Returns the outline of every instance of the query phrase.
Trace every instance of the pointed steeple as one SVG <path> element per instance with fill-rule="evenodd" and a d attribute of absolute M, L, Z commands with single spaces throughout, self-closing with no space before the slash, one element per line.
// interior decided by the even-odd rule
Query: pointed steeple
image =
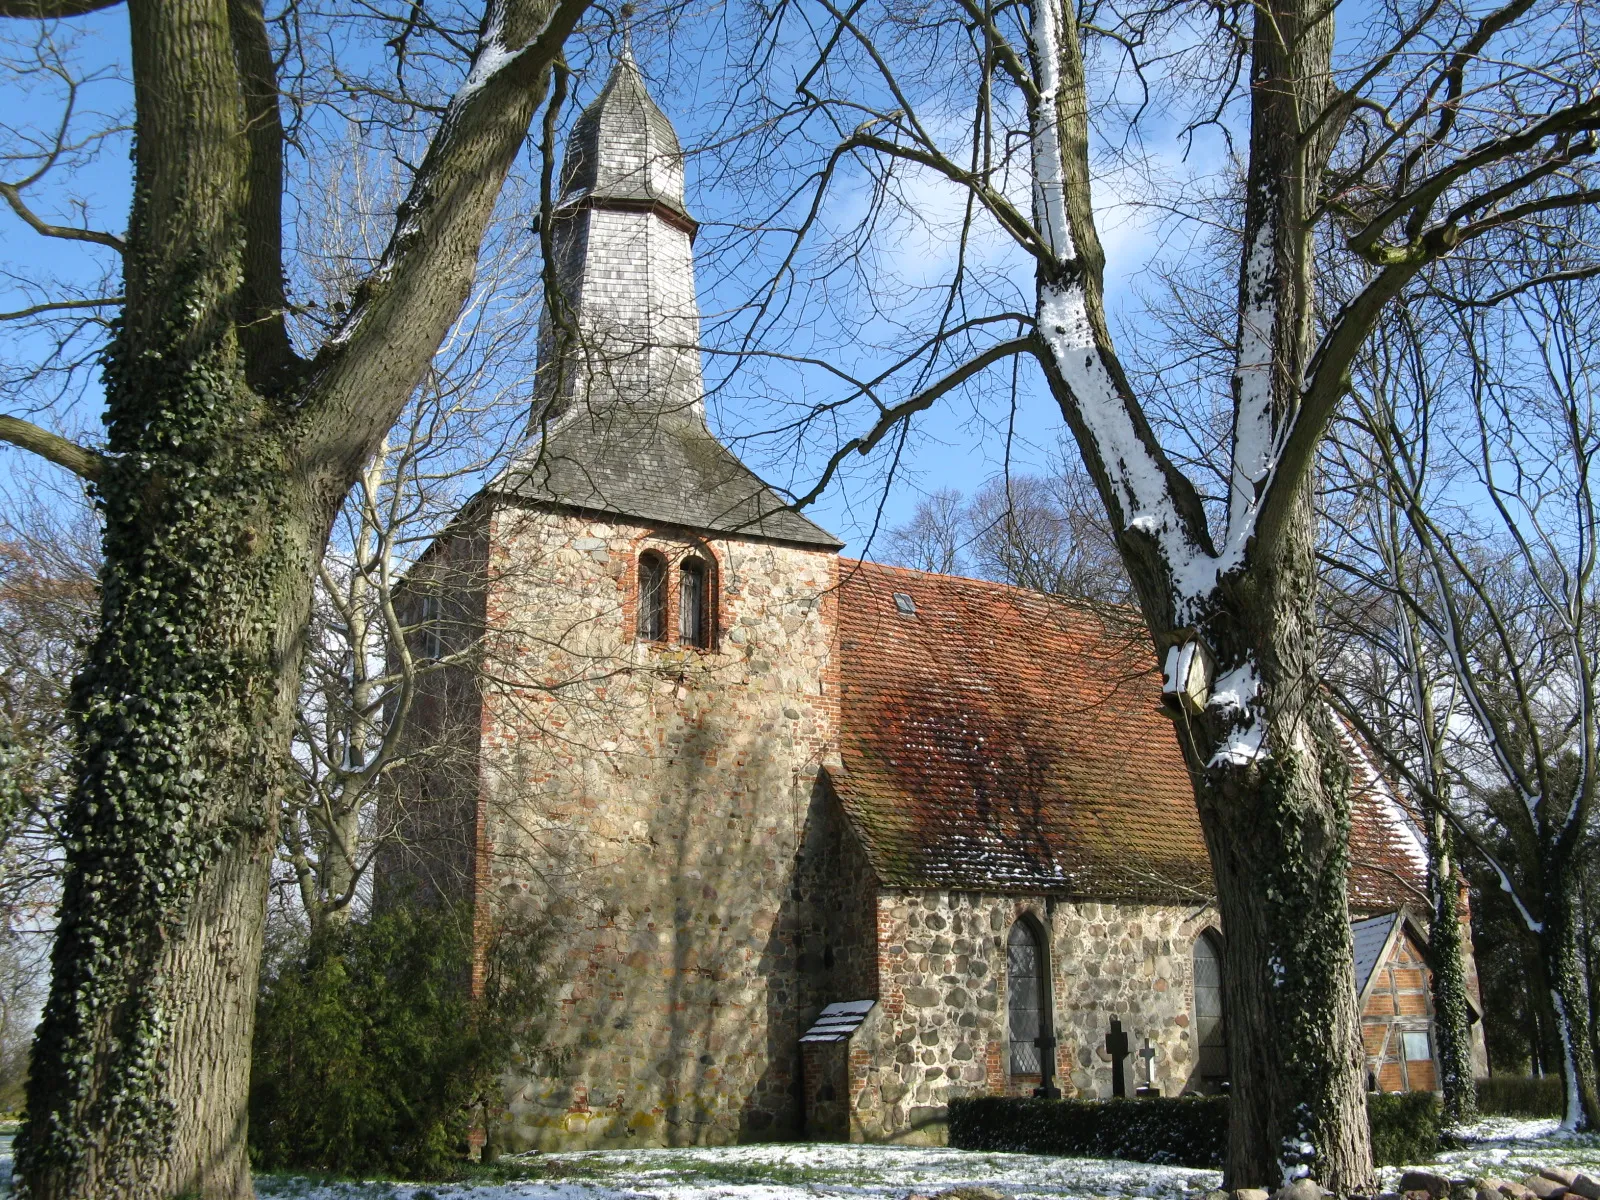
<path fill-rule="evenodd" d="M 741 534 L 836 550 L 842 543 L 792 510 L 711 433 L 705 422 L 692 246 L 696 224 L 685 206 L 683 156 L 673 127 L 649 95 L 627 40 L 600 95 L 580 115 L 569 138 L 550 238 L 557 285 L 541 322 L 539 372 L 532 413 L 538 443 L 514 463 L 494 486 L 527 501 L 699 530 Z"/>
<path fill-rule="evenodd" d="M 569 139 L 562 173 L 560 207 L 584 201 L 660 204 L 692 236 L 695 224 L 685 209 L 683 155 L 673 126 L 650 95 L 627 41 L 600 95 L 581 114 Z"/>
<path fill-rule="evenodd" d="M 684 205 L 684 171 L 681 147 L 670 122 L 651 97 L 627 42 L 605 86 L 576 122 L 567 145 L 551 236 L 559 290 L 549 301 L 541 329 L 540 374 L 534 417 L 544 421 L 572 407 L 644 406 L 656 412 L 699 411 L 702 400 L 692 242 L 697 226 Z"/>

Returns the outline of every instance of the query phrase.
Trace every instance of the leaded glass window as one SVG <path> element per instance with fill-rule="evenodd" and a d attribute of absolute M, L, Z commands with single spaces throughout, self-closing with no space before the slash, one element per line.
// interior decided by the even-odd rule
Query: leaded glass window
<path fill-rule="evenodd" d="M 1202 1081 L 1216 1086 L 1227 1080 L 1229 1074 L 1227 1037 L 1223 1003 L 1222 965 L 1220 947 L 1214 935 L 1203 931 L 1196 940 L 1193 951 L 1195 1023 L 1198 1052 L 1198 1073 Z"/>
<path fill-rule="evenodd" d="M 1018 921 L 1012 928 L 1007 945 L 1008 1020 L 1010 1035 L 1010 1073 L 1016 1075 L 1038 1075 L 1041 1069 L 1037 1040 L 1040 1036 L 1042 1008 L 1042 956 L 1036 934 L 1027 921 Z"/>
<path fill-rule="evenodd" d="M 704 561 L 692 558 L 684 561 L 680 570 L 679 611 L 679 642 L 686 645 L 701 647 L 708 645 L 708 575 Z"/>
<path fill-rule="evenodd" d="M 667 634 L 667 611 L 666 564 L 664 558 L 654 551 L 647 551 L 639 558 L 637 633 L 640 640 L 653 641 L 665 640 Z"/>

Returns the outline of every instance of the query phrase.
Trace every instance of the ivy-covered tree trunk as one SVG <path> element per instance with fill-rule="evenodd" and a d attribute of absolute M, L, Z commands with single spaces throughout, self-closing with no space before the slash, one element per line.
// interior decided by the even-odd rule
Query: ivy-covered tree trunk
<path fill-rule="evenodd" d="M 1549 994 L 1545 1009 L 1552 1017 L 1561 1056 L 1560 1068 L 1565 1092 L 1564 1127 L 1578 1132 L 1600 1129 L 1600 1093 L 1597 1089 L 1596 1063 L 1590 1049 L 1593 1043 L 1582 959 L 1582 919 L 1577 871 L 1551 870 L 1548 877 L 1558 884 L 1547 897 L 1542 928 L 1537 934 L 1549 975 Z"/>
<path fill-rule="evenodd" d="M 1209 850 L 1226 944 L 1223 967 L 1232 1088 L 1226 1178 L 1229 1187 L 1278 1186 L 1305 1175 L 1342 1194 L 1372 1190 L 1371 1152 L 1366 1114 L 1359 1010 L 1354 989 L 1347 890 L 1350 813 L 1348 755 L 1318 689 L 1312 525 L 1306 513 L 1272 566 L 1225 585 L 1204 625 L 1220 664 L 1239 664 L 1233 679 L 1257 677 L 1256 694 L 1209 705 L 1203 715 L 1178 719 Z M 1238 741 L 1242 708 L 1260 732 Z"/>
<path fill-rule="evenodd" d="M 1320 381 L 1315 352 L 1312 217 L 1332 134 L 1307 130 L 1304 115 L 1326 111 L 1332 99 L 1332 11 L 1309 0 L 1274 0 L 1255 9 L 1251 62 L 1251 138 L 1239 280 L 1232 475 L 1224 539 L 1215 543 L 1199 493 L 1162 452 L 1115 355 L 1103 307 L 1104 256 L 1094 224 L 1089 188 L 1087 90 L 1072 6 L 1037 0 L 1030 49 L 1038 97 L 1034 114 L 1035 220 L 1054 259 L 1039 269 L 1037 323 L 1045 372 L 1118 533 L 1118 544 L 1172 690 L 1201 711 L 1178 710 L 1178 728 L 1210 853 L 1225 937 L 1224 976 L 1232 1082 L 1227 1187 L 1276 1187 L 1303 1176 L 1341 1193 L 1374 1191 L 1347 903 L 1348 769 L 1317 675 L 1315 517 L 1308 485 L 1317 437 L 1308 408 L 1333 405 L 1341 385 Z M 1185 678 L 1198 660 L 1212 665 L 1192 690 Z"/>
<path fill-rule="evenodd" d="M 37 1039 L 19 1164 L 29 1195 L 45 1200 L 101 1196 L 250 1195 L 243 1120 L 263 912 L 298 664 L 298 636 L 308 608 L 312 544 L 321 547 L 303 496 L 294 497 L 282 412 L 251 385 L 247 348 L 238 326 L 249 283 L 248 212 L 256 179 L 249 140 L 238 130 L 238 91 L 233 34 L 225 3 L 189 4 L 181 20 L 158 20 L 146 5 L 131 8 L 139 151 L 124 273 L 127 303 L 105 363 L 107 456 L 96 485 L 106 523 L 100 631 L 73 692 L 79 775 L 66 813 L 67 865 L 50 998 Z"/>
<path fill-rule="evenodd" d="M 197 436 L 180 447 L 150 445 L 152 406 L 189 403 L 209 409 L 214 433 L 249 420 L 250 390 L 151 382 L 140 388 L 113 387 L 113 444 L 126 448 L 101 485 L 108 528 L 102 630 L 75 691 L 83 772 L 70 802 L 68 874 L 54 954 L 55 980 L 36 1048 L 28 1101 L 31 1118 L 19 1155 L 32 1197 L 251 1195 L 244 1123 L 262 924 L 293 701 L 298 629 L 306 609 L 310 526 L 302 505 L 284 504 L 287 485 L 267 437 L 248 451 L 234 438 Z M 272 519 L 274 508 L 296 513 L 297 520 Z"/>
<path fill-rule="evenodd" d="M 1459 1126 L 1475 1121 L 1478 1115 L 1472 1048 L 1472 1017 L 1467 985 L 1461 914 L 1461 883 L 1444 814 L 1436 811 L 1429 815 L 1429 882 L 1432 904 L 1429 941 L 1436 1056 L 1443 1099 L 1442 1116 L 1448 1126 Z"/>
<path fill-rule="evenodd" d="M 180 1195 L 231 1200 L 251 1196 L 245 1104 L 265 906 L 315 568 L 339 503 L 397 416 L 464 301 L 494 202 L 584 0 L 489 0 L 473 68 L 446 113 L 414 181 L 381 264 L 358 291 L 342 326 L 309 362 L 294 354 L 285 329 L 281 255 L 282 134 L 271 46 L 260 0 L 131 0 L 129 11 L 135 102 L 134 206 L 122 248 L 126 302 L 105 360 L 107 446 L 99 455 L 16 421 L 2 432 L 93 481 L 105 516 L 101 627 L 73 693 L 77 778 L 64 820 L 66 863 L 51 990 L 34 1050 L 17 1163 L 23 1193 L 38 1200 L 141 1200 Z M 0 0 L 0 16 L 50 17 L 96 7 L 80 0 Z"/>

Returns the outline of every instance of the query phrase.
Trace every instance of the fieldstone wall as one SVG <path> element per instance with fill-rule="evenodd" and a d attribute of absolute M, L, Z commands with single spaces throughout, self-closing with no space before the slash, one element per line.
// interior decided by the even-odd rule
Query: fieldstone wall
<path fill-rule="evenodd" d="M 806 922 L 800 966 L 810 974 L 818 1008 L 826 1003 L 877 998 L 879 991 L 879 957 L 877 948 L 878 886 L 869 862 L 836 797 L 825 784 L 817 790 L 808 818 L 793 887 L 798 910 Z"/>
<path fill-rule="evenodd" d="M 802 843 L 819 795 L 818 772 L 833 741 L 838 699 L 830 644 L 835 560 L 831 553 L 569 515 L 506 509 L 496 513 L 488 541 L 499 561 L 487 602 L 491 654 L 502 681 L 484 696 L 482 789 L 488 890 L 495 903 L 532 903 L 557 917 L 555 1014 L 544 1046 L 507 1081 L 507 1108 L 495 1139 L 510 1148 L 722 1143 L 797 1132 L 800 1120 L 798 1035 L 821 1004 L 816 977 L 825 948 L 795 877 Z M 710 563 L 719 597 L 712 648 L 642 643 L 635 639 L 637 558 L 647 548 L 669 560 L 669 631 L 677 630 L 677 565 L 690 554 Z"/>
<path fill-rule="evenodd" d="M 1117 1016 L 1135 1048 L 1148 1038 L 1155 1051 L 1155 1078 L 1164 1096 L 1186 1091 L 1194 1062 L 1192 1031 L 1192 945 L 1197 934 L 1217 921 L 1209 908 L 1061 901 L 1043 898 L 883 890 L 878 901 L 880 1005 L 854 1038 L 851 1079 L 851 1139 L 939 1143 L 944 1140 L 946 1106 L 952 1097 L 976 1094 L 1031 1094 L 1040 1079 L 1009 1074 L 1005 944 L 1013 923 L 1029 914 L 1047 934 L 1058 1083 L 1064 1095 L 1110 1097 L 1113 1065 L 1104 1045 L 1111 1018 Z M 1131 1054 L 1124 1064 L 1129 1093 L 1143 1077 L 1140 1061 Z"/>

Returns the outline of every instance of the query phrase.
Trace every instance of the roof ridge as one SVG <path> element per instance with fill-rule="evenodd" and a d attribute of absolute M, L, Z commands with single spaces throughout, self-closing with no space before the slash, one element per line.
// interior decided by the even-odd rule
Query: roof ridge
<path fill-rule="evenodd" d="M 841 570 L 859 567 L 909 576 L 945 581 L 959 585 L 974 585 L 1028 598 L 1048 604 L 1059 604 L 1140 617 L 1140 612 L 1135 604 L 1113 602 L 1049 592 L 1016 584 L 973 576 L 925 570 L 863 558 L 840 556 Z"/>

